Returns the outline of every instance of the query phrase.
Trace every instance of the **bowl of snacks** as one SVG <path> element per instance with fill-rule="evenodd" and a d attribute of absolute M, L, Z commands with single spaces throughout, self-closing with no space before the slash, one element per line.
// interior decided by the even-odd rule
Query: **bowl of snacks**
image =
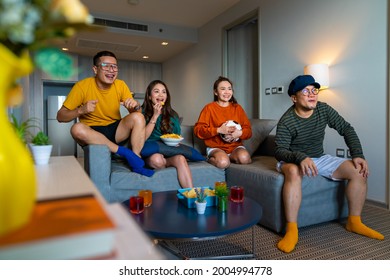
<path fill-rule="evenodd" d="M 175 134 L 171 133 L 173 134 L 165 134 L 161 136 L 160 137 L 160 138 L 166 145 L 171 146 L 178 146 L 180 142 L 184 139 L 181 135 Z"/>
<path fill-rule="evenodd" d="M 196 194 L 195 189 L 193 188 L 187 188 L 183 189 L 179 189 L 177 192 L 177 196 L 180 202 L 184 204 L 186 207 L 191 208 L 195 208 Z M 204 188 L 204 192 L 206 195 L 207 207 L 216 205 L 215 196 L 215 191 L 213 188 L 209 187 L 202 187 L 203 190 Z"/>

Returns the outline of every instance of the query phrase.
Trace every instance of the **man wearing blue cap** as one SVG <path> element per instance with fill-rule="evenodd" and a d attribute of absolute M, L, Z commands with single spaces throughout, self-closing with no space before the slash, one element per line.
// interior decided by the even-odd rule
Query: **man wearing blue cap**
<path fill-rule="evenodd" d="M 276 158 L 278 162 L 277 168 L 279 172 L 283 173 L 285 178 L 283 189 L 283 199 L 287 224 L 285 236 L 276 246 L 282 251 L 288 253 L 294 249 L 298 241 L 298 231 L 297 218 L 302 197 L 301 186 L 303 176 L 315 176 L 320 175 L 333 180 L 339 180 L 344 179 L 348 180 L 346 192 L 349 210 L 349 214 L 346 229 L 352 232 L 376 239 L 383 240 L 384 236 L 378 232 L 364 225 L 361 220 L 361 214 L 367 191 L 367 178 L 369 174 L 368 165 L 364 157 L 360 141 L 353 127 L 328 104 L 318 101 L 318 95 L 320 86 L 311 75 L 300 75 L 290 82 L 288 92 L 293 104 L 283 115 L 278 122 L 275 141 L 276 145 Z M 334 129 L 343 137 L 350 151 L 352 160 L 324 154 L 323 144 L 326 125 Z"/>

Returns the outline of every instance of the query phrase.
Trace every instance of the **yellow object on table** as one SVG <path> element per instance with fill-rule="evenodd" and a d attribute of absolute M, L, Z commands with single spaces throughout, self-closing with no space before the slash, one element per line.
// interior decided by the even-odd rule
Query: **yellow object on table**
<path fill-rule="evenodd" d="M 7 109 L 9 97 L 8 93 L 12 90 L 15 79 L 28 74 L 33 70 L 32 64 L 27 52 L 20 57 L 16 56 L 8 49 L 4 45 L 0 44 L 0 59 L 1 63 L 0 88 L 0 126 L 2 137 L 0 144 L 0 236 L 5 234 L 22 226 L 29 221 L 35 203 L 36 193 L 36 176 L 32 158 L 27 148 L 17 136 L 7 116 Z"/>

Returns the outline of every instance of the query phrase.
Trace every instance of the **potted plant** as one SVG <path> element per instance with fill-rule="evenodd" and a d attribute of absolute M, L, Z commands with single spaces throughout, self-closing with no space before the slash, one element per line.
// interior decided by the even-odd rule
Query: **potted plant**
<path fill-rule="evenodd" d="M 196 200 L 195 202 L 198 215 L 199 214 L 204 214 L 207 204 L 207 203 L 206 199 L 207 195 L 204 188 L 195 188 L 196 196 Z"/>
<path fill-rule="evenodd" d="M 32 138 L 32 134 L 30 130 L 31 128 L 38 127 L 33 123 L 37 122 L 35 118 L 30 118 L 24 121 L 19 122 L 15 115 L 11 114 L 11 123 L 19 139 L 25 144 Z"/>
<path fill-rule="evenodd" d="M 29 118 L 24 121 L 18 121 L 15 115 L 11 114 L 11 123 L 16 133 L 22 142 L 26 144 L 29 143 L 29 148 L 34 160 L 35 164 L 40 165 L 47 164 L 51 155 L 52 147 L 51 143 L 49 138 L 44 132 L 40 131 L 35 135 L 32 134 L 31 129 L 34 128 L 38 128 L 38 126 L 34 123 L 38 123 L 36 118 Z"/>
<path fill-rule="evenodd" d="M 32 154 L 36 165 L 43 165 L 48 164 L 50 157 L 52 149 L 52 145 L 49 138 L 43 131 L 39 131 L 32 139 L 30 144 L 29 145 Z"/>

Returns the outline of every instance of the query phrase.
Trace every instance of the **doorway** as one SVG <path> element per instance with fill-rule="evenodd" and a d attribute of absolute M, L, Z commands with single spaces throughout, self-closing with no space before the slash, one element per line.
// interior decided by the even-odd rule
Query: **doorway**
<path fill-rule="evenodd" d="M 43 81 L 43 128 L 49 137 L 53 146 L 52 152 L 52 156 L 77 156 L 78 152 L 77 149 L 77 145 L 70 133 L 70 129 L 75 122 L 74 121 L 67 123 L 59 123 L 56 118 L 57 113 L 74 84 L 74 82 Z"/>
<path fill-rule="evenodd" d="M 234 95 L 238 102 L 243 108 L 247 114 L 248 118 L 259 118 L 259 110 L 260 106 L 259 101 L 259 56 L 258 13 L 255 11 L 240 19 L 224 29 L 224 74 L 231 79 L 234 84 L 235 95 Z"/>

